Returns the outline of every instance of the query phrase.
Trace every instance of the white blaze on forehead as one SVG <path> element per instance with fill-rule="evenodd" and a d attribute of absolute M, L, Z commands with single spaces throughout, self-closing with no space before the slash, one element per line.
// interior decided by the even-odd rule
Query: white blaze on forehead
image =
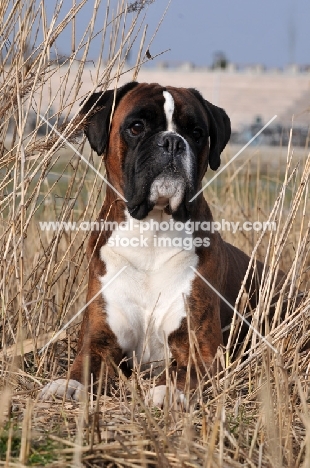
<path fill-rule="evenodd" d="M 167 131 L 175 132 L 175 126 L 172 120 L 173 115 L 174 111 L 174 101 L 172 95 L 167 91 L 163 91 L 163 93 L 165 100 L 164 107 L 164 111 L 166 116 L 167 126 Z"/>

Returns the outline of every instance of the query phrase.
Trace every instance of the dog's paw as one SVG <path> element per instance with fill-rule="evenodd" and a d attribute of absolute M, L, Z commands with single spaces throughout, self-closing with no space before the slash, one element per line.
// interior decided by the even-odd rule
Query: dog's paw
<path fill-rule="evenodd" d="M 44 401 L 51 400 L 55 398 L 63 398 L 65 394 L 65 399 L 72 399 L 77 401 L 81 401 L 85 393 L 85 389 L 84 385 L 79 382 L 75 380 L 71 380 L 67 381 L 67 379 L 57 379 L 44 386 L 39 395 L 39 399 Z"/>
<path fill-rule="evenodd" d="M 145 403 L 148 405 L 157 407 L 162 408 L 164 407 L 164 403 L 166 396 L 166 385 L 160 385 L 156 386 L 149 391 L 145 399 Z M 171 405 L 175 402 L 179 406 L 186 409 L 187 402 L 184 393 L 177 389 L 174 389 L 172 393 L 169 389 L 169 405 Z"/>

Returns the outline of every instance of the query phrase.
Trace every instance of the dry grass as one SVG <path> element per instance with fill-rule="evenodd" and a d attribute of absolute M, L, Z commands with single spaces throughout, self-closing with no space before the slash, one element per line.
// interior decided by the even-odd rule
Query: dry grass
<path fill-rule="evenodd" d="M 263 329 L 273 288 L 272 273 L 281 266 L 287 272 L 287 284 L 292 285 L 289 298 L 290 312 L 285 321 L 271 323 L 268 339 L 278 352 L 273 352 L 250 331 L 247 338 L 252 345 L 242 361 L 239 357 L 231 364 L 228 353 L 219 356 L 226 368 L 222 375 L 204 387 L 200 385 L 196 393 L 196 401 L 186 413 L 173 404 L 161 410 L 144 406 L 143 395 L 150 382 L 137 370 L 128 382 L 120 375 L 116 382 L 114 395 L 101 397 L 81 406 L 71 402 L 41 403 L 36 400 L 38 389 L 48 380 L 66 373 L 75 351 L 77 325 L 73 325 L 41 354 L 37 351 L 85 304 L 88 265 L 85 250 L 88 233 L 79 231 L 44 232 L 39 229 L 38 220 L 93 220 L 104 198 L 103 181 L 52 133 L 38 134 L 40 123 L 39 113 L 53 119 L 73 144 L 103 174 L 102 159 L 91 155 L 82 138 L 71 110 L 78 97 L 90 43 L 97 33 L 96 8 L 81 41 L 77 43 L 75 35 L 75 15 L 87 9 L 86 0 L 73 4 L 65 19 L 57 20 L 58 9 L 51 21 L 47 21 L 43 2 L 26 1 L 13 3 L 5 0 L 0 5 L 1 28 L 0 109 L 0 130 L 1 218 L 0 239 L 1 346 L 0 466 L 18 466 L 169 467 L 289 467 L 310 467 L 309 352 L 301 350 L 309 335 L 310 309 L 309 280 L 310 257 L 309 190 L 310 160 L 305 149 L 303 157 L 295 157 L 293 148 L 284 149 L 278 164 L 266 164 L 263 151 L 250 149 L 231 165 L 218 182 L 208 187 L 206 194 L 215 218 L 237 221 L 276 220 L 276 232 L 252 232 L 225 233 L 225 238 L 249 253 L 267 261 L 272 270 L 265 274 L 261 290 L 261 300 L 253 318 L 256 328 Z M 104 69 L 100 61 L 95 66 L 89 91 L 107 88 L 124 71 L 125 57 L 134 42 L 145 38 L 143 16 L 147 2 L 132 2 L 129 13 L 122 1 L 114 12 L 109 8 L 99 33 L 108 61 Z M 64 65 L 50 57 L 54 42 L 65 28 L 72 28 L 72 53 Z M 51 109 L 41 109 L 42 93 L 48 93 L 54 73 L 61 66 L 63 73 L 57 96 L 50 96 Z M 142 42 L 136 67 L 128 73 L 128 81 L 137 74 L 149 45 Z M 33 108 L 37 115 L 35 130 L 27 135 L 27 122 Z M 302 301 L 296 307 L 295 286 L 306 292 Z M 68 73 L 75 73 L 74 88 L 67 89 Z M 240 311 L 246 305 L 246 297 L 240 293 Z M 227 148 L 224 158 L 230 159 L 234 148 Z M 278 303 L 278 311 L 285 297 L 281 292 Z M 13 136 L 8 137 L 9 122 L 13 127 Z M 39 30 L 44 40 L 35 39 Z M 103 368 L 102 383 L 105 388 L 105 374 Z"/>

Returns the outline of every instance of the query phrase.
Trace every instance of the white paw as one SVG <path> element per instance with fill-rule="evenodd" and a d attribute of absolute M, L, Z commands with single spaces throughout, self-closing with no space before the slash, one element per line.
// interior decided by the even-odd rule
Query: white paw
<path fill-rule="evenodd" d="M 163 408 L 164 404 L 164 401 L 166 397 L 166 385 L 160 385 L 156 386 L 149 391 L 145 399 L 145 404 L 158 407 Z M 171 405 L 175 402 L 180 405 L 184 408 L 186 407 L 186 398 L 183 392 L 177 389 L 175 389 L 172 393 L 169 389 L 169 405 Z"/>
<path fill-rule="evenodd" d="M 83 384 L 75 380 L 71 380 L 67 381 L 67 379 L 57 379 L 44 386 L 39 395 L 39 399 L 44 401 L 51 400 L 56 397 L 61 398 L 65 397 L 67 399 L 73 399 L 77 401 L 81 401 L 82 397 L 85 392 L 85 388 Z"/>

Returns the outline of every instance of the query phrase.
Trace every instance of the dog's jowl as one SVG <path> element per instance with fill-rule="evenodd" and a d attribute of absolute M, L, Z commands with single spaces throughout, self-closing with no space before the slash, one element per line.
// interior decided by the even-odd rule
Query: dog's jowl
<path fill-rule="evenodd" d="M 197 386 L 197 372 L 203 375 L 214 372 L 214 360 L 218 347 L 226 343 L 234 310 L 220 300 L 220 295 L 234 305 L 249 263 L 247 255 L 223 241 L 219 233 L 203 228 L 213 222 L 211 211 L 202 193 L 196 196 L 202 187 L 202 181 L 209 165 L 212 170 L 218 169 L 222 152 L 230 138 L 230 120 L 224 110 L 205 100 L 197 90 L 132 82 L 116 90 L 93 94 L 82 106 L 81 113 L 85 120 L 85 133 L 93 150 L 104 157 L 108 182 L 104 204 L 98 218 L 102 228 L 91 233 L 88 248 L 90 262 L 87 306 L 79 336 L 78 351 L 70 372 L 70 380 L 60 379 L 47 385 L 40 395 L 46 399 L 56 394 L 79 399 L 83 388 L 83 368 L 86 355 L 89 360 L 89 373 L 98 381 L 102 361 L 112 379 L 119 364 L 128 374 L 134 364 L 134 357 L 142 370 L 151 368 L 152 375 L 160 374 L 151 398 L 156 405 L 161 405 L 165 394 L 166 372 L 162 372 L 168 355 L 172 363 L 170 368 L 181 400 L 187 373 L 192 390 Z M 249 274 L 248 293 L 253 309 L 257 303 L 256 281 Z M 195 337 L 195 356 L 190 359 L 193 368 L 188 369 L 190 350 L 189 327 Z M 255 266 L 255 279 L 259 278 L 263 266 L 257 262 Z M 199 274 L 208 281 L 203 281 Z"/>

